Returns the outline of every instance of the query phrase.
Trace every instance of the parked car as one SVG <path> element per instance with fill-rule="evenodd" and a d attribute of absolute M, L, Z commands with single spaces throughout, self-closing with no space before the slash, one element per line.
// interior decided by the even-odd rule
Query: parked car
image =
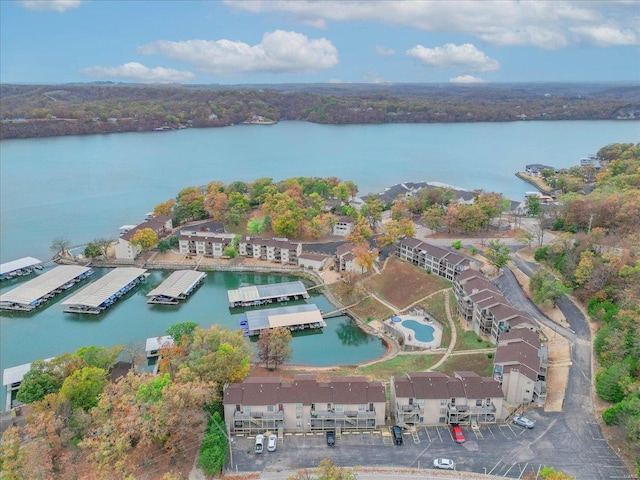
<path fill-rule="evenodd" d="M 327 445 L 330 446 L 334 446 L 335 444 L 335 432 L 333 431 L 327 431 L 326 434 Z"/>
<path fill-rule="evenodd" d="M 257 434 L 255 440 L 255 454 L 259 454 L 263 453 L 264 441 L 264 435 L 260 434 Z"/>
<path fill-rule="evenodd" d="M 270 453 L 276 451 L 277 443 L 277 437 L 275 434 L 271 434 L 268 438 L 268 442 L 267 449 Z"/>
<path fill-rule="evenodd" d="M 400 427 L 396 425 L 392 427 L 392 434 L 393 440 L 395 445 L 399 445 L 403 444 L 403 440 L 402 431 Z"/>
<path fill-rule="evenodd" d="M 463 433 L 461 427 L 454 425 L 451 430 L 453 438 L 455 442 L 460 444 L 465 442 L 465 438 Z"/>
<path fill-rule="evenodd" d="M 439 458 L 434 460 L 433 465 L 434 468 L 441 469 L 453 470 L 455 469 L 455 465 L 453 461 L 453 460 L 448 459 L 444 458 Z"/>
<path fill-rule="evenodd" d="M 535 422 L 532 420 L 526 417 L 519 415 L 515 415 L 513 419 L 513 423 L 520 426 L 530 429 L 534 427 Z"/>

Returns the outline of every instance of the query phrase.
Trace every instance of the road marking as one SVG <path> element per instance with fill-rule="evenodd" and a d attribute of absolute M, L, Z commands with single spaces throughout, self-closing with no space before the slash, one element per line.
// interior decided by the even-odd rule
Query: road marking
<path fill-rule="evenodd" d="M 489 472 L 487 472 L 488 475 L 492 474 L 492 473 L 498 466 L 502 461 L 501 458 L 494 466 Z"/>
<path fill-rule="evenodd" d="M 441 442 L 443 442 L 443 441 L 440 431 L 438 427 L 436 427 L 436 432 L 437 432 Z"/>
<path fill-rule="evenodd" d="M 425 431 L 429 440 L 429 442 L 432 442 L 429 432 L 428 428 L 426 427 L 425 426 Z"/>
<path fill-rule="evenodd" d="M 509 471 L 518 463 L 513 463 L 509 469 L 504 473 L 503 477 L 505 477 L 506 479 L 508 472 L 509 474 Z"/>

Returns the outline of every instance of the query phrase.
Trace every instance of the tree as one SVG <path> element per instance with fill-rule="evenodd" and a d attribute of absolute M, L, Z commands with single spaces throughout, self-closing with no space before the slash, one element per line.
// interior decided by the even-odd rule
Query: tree
<path fill-rule="evenodd" d="M 319 462 L 318 468 L 315 471 L 303 470 L 298 471 L 295 475 L 288 477 L 287 480 L 357 480 L 357 475 L 351 469 L 336 466 L 330 459 L 324 459 Z"/>
<path fill-rule="evenodd" d="M 154 216 L 161 215 L 165 215 L 171 217 L 172 215 L 172 210 L 175 204 L 175 200 L 170 199 L 165 202 L 159 204 L 154 207 Z"/>
<path fill-rule="evenodd" d="M 533 217 L 537 217 L 542 214 L 542 209 L 539 197 L 529 196 L 526 200 L 525 204 L 527 211 L 527 215 Z"/>
<path fill-rule="evenodd" d="M 85 367 L 73 372 L 70 376 L 66 378 L 59 393 L 67 400 L 73 408 L 80 408 L 87 411 L 97 405 L 99 396 L 108 382 L 106 369 L 94 367 Z"/>
<path fill-rule="evenodd" d="M 535 237 L 533 233 L 527 230 L 523 229 L 518 229 L 516 232 L 516 239 L 521 242 L 525 244 L 526 244 L 527 247 L 531 247 L 531 245 Z"/>
<path fill-rule="evenodd" d="M 167 328 L 166 333 L 171 336 L 176 344 L 180 346 L 184 344 L 186 345 L 190 344 L 193 339 L 194 334 L 195 330 L 198 326 L 197 322 L 191 321 L 181 322 L 173 324 Z"/>
<path fill-rule="evenodd" d="M 69 239 L 65 237 L 55 237 L 52 241 L 50 248 L 53 252 L 59 255 L 65 255 L 71 245 L 71 243 Z"/>
<path fill-rule="evenodd" d="M 539 270 L 530 277 L 529 287 L 532 293 L 534 302 L 538 304 L 544 304 L 550 301 L 555 308 L 558 299 L 562 297 L 563 295 L 571 292 L 571 288 L 567 287 L 552 274 L 543 270 Z"/>
<path fill-rule="evenodd" d="M 94 258 L 98 257 L 102 255 L 102 253 L 100 249 L 95 243 L 91 242 L 85 247 L 84 253 L 85 257 L 90 258 Z"/>
<path fill-rule="evenodd" d="M 595 385 L 598 396 L 604 400 L 617 403 L 623 400 L 625 396 L 625 389 L 633 383 L 630 373 L 630 361 L 623 362 L 614 364 L 610 367 L 601 369 L 597 372 Z"/>
<path fill-rule="evenodd" d="M 265 362 L 265 366 L 269 368 L 270 363 L 274 363 L 274 368 L 277 369 L 279 364 L 283 363 L 290 358 L 292 351 L 290 344 L 292 337 L 291 333 L 287 328 L 281 327 L 277 327 L 272 329 L 264 329 L 260 332 L 260 336 L 258 342 L 258 358 Z"/>
<path fill-rule="evenodd" d="M 370 194 L 365 201 L 365 204 L 361 208 L 360 214 L 366 219 L 373 232 L 377 231 L 378 224 L 382 219 L 382 213 L 384 209 L 383 203 L 374 195 Z"/>
<path fill-rule="evenodd" d="M 247 226 L 247 230 L 248 230 L 250 234 L 255 235 L 260 234 L 263 232 L 264 228 L 264 218 L 260 219 L 255 217 L 248 222 Z"/>
<path fill-rule="evenodd" d="M 379 253 L 377 249 L 372 249 L 368 242 L 363 242 L 358 244 L 353 248 L 352 252 L 354 256 L 354 261 L 357 265 L 361 267 L 362 273 L 366 271 L 372 270 L 374 263 L 377 258 Z"/>
<path fill-rule="evenodd" d="M 225 433 L 226 427 L 219 413 L 215 412 L 209 421 L 209 424 L 200 448 L 198 462 L 198 466 L 202 468 L 207 475 L 214 475 L 220 473 L 223 469 L 229 444 Z"/>
<path fill-rule="evenodd" d="M 20 480 L 26 478 L 24 470 L 24 452 L 21 451 L 21 443 L 20 432 L 18 428 L 14 426 L 10 426 L 2 435 L 0 443 L 0 472 L 2 472 L 2 478 L 8 480 Z"/>
<path fill-rule="evenodd" d="M 19 389 L 16 397 L 18 401 L 28 404 L 37 401 L 42 400 L 47 394 L 54 393 L 59 391 L 64 381 L 64 369 L 62 365 L 54 359 L 49 362 L 39 360 L 32 362 L 30 370 L 25 375 Z"/>
<path fill-rule="evenodd" d="M 131 240 L 131 243 L 140 246 L 142 250 L 146 250 L 150 249 L 154 247 L 158 244 L 158 236 L 156 232 L 150 228 L 143 228 L 135 232 Z"/>
<path fill-rule="evenodd" d="M 114 346 L 110 348 L 105 347 L 85 346 L 77 349 L 70 358 L 69 362 L 71 363 L 74 369 L 85 367 L 96 367 L 104 370 L 108 370 L 116 363 L 117 359 L 124 349 L 122 346 Z"/>
<path fill-rule="evenodd" d="M 511 259 L 511 253 L 509 247 L 505 243 L 498 240 L 490 240 L 488 243 L 488 248 L 486 252 L 486 256 L 489 261 L 496 269 L 498 271 L 506 266 Z"/>

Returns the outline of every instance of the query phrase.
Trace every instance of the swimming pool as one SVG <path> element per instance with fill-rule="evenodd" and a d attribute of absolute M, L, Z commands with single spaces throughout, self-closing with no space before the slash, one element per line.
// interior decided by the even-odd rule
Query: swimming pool
<path fill-rule="evenodd" d="M 432 342 L 434 339 L 434 327 L 420 323 L 414 320 L 404 320 L 401 325 L 414 331 L 415 339 L 422 342 Z"/>

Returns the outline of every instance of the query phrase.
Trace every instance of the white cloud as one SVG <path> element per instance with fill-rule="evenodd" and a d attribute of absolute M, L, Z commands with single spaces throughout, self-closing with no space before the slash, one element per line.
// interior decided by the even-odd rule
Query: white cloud
<path fill-rule="evenodd" d="M 621 30 L 607 26 L 585 26 L 572 28 L 572 31 L 577 39 L 585 43 L 593 44 L 602 47 L 606 47 L 622 45 L 634 45 L 638 43 L 638 37 L 632 30 Z"/>
<path fill-rule="evenodd" d="M 554 49 L 566 47 L 576 40 L 600 46 L 608 44 L 602 38 L 603 34 L 581 35 L 579 39 L 571 35 L 575 28 L 595 29 L 607 24 L 613 31 L 604 35 L 620 44 L 633 40 L 636 44 L 640 42 L 640 28 L 638 20 L 638 1 L 586 0 L 523 1 L 513 0 L 455 1 L 429 0 L 356 0 L 352 1 L 334 0 L 315 1 L 311 0 L 257 0 L 241 2 L 236 0 L 225 0 L 229 7 L 253 13 L 288 12 L 299 22 L 324 28 L 328 22 L 365 21 L 403 27 L 408 27 L 431 32 L 461 33 L 473 35 L 481 40 L 500 46 L 532 46 L 545 49 Z"/>
<path fill-rule="evenodd" d="M 489 57 L 484 53 L 471 44 L 456 45 L 449 43 L 442 46 L 431 48 L 427 48 L 421 45 L 418 45 L 406 51 L 406 54 L 419 60 L 423 65 L 441 68 L 450 68 L 461 69 L 469 71 L 490 72 L 498 70 L 501 67 L 498 61 Z"/>
<path fill-rule="evenodd" d="M 160 67 L 150 68 L 136 62 L 131 62 L 116 67 L 100 66 L 89 67 L 81 70 L 82 74 L 99 79 L 118 79 L 135 81 L 145 83 L 183 83 L 193 79 L 195 75 L 190 72 Z"/>
<path fill-rule="evenodd" d="M 460 75 L 462 76 L 457 76 L 450 79 L 450 83 L 468 84 L 475 83 L 482 83 L 486 82 L 483 79 L 469 75 Z"/>
<path fill-rule="evenodd" d="M 237 74 L 254 72 L 285 73 L 315 72 L 333 67 L 338 63 L 337 49 L 325 38 L 311 39 L 300 33 L 278 30 L 264 34 L 260 44 L 252 46 L 247 43 L 223 39 L 211 41 L 205 40 L 171 41 L 161 40 L 139 47 L 137 52 L 145 54 L 160 54 L 172 59 L 188 63 L 201 71 L 218 76 L 232 76 Z"/>
<path fill-rule="evenodd" d="M 22 0 L 18 3 L 27 9 L 37 11 L 54 11 L 60 13 L 70 9 L 78 8 L 84 0 Z"/>
<path fill-rule="evenodd" d="M 390 56 L 395 55 L 396 51 L 393 49 L 387 47 L 381 46 L 377 46 L 375 47 L 375 51 L 378 55 L 385 56 Z"/>

